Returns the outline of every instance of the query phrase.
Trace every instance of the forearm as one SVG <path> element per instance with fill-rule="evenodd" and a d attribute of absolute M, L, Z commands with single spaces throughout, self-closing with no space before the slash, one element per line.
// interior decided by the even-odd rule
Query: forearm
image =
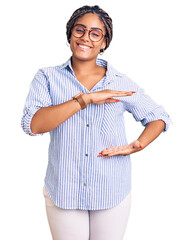
<path fill-rule="evenodd" d="M 33 117 L 31 123 L 31 129 L 32 133 L 36 134 L 48 132 L 54 129 L 71 117 L 81 109 L 80 103 L 75 100 L 70 100 L 68 101 L 58 105 L 46 107 L 44 107 L 38 110 Z M 84 94 L 83 97 L 84 102 L 85 100 L 86 105 L 90 103 L 89 102 L 88 94 Z"/>
<path fill-rule="evenodd" d="M 139 141 L 141 146 L 143 147 L 141 148 L 144 148 L 157 138 L 161 133 L 164 129 L 165 128 L 165 124 L 164 121 L 160 120 L 156 120 L 151 122 L 147 125 L 142 133 L 137 140 Z"/>

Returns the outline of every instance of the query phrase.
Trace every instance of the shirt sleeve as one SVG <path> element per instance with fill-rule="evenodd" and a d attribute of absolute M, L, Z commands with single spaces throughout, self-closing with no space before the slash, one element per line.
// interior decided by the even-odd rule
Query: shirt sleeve
<path fill-rule="evenodd" d="M 140 121 L 143 126 L 145 126 L 149 123 L 153 121 L 159 120 L 163 120 L 165 124 L 165 128 L 164 128 L 163 132 L 167 131 L 171 122 L 170 116 L 168 114 L 163 107 L 163 106 L 159 105 L 148 96 L 144 91 L 144 89 L 140 88 L 136 83 L 126 76 L 126 81 L 127 91 L 136 91 L 136 93 L 131 96 L 126 97 L 124 100 L 125 109 L 132 114 L 136 121 Z"/>
<path fill-rule="evenodd" d="M 47 107 L 52 105 L 49 88 L 49 83 L 43 69 L 39 69 L 37 73 L 35 75 L 30 85 L 30 89 L 24 105 L 23 113 L 21 122 L 21 126 L 24 132 L 30 136 L 43 135 L 43 133 L 37 134 L 32 133 L 31 130 L 30 126 L 32 118 L 37 111 L 41 108 L 43 107 Z"/>

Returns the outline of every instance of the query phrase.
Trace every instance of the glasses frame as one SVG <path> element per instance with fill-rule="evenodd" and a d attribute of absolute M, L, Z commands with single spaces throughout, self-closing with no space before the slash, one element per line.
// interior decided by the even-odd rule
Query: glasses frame
<path fill-rule="evenodd" d="M 74 25 L 71 30 L 71 33 L 74 37 L 79 38 L 83 37 L 84 36 L 86 31 L 88 31 L 88 33 L 89 37 L 92 42 L 100 42 L 98 41 L 102 40 L 103 36 L 104 38 L 106 34 L 103 34 L 101 30 L 99 29 L 94 29 L 96 28 L 92 29 L 88 29 L 83 26 L 79 25 Z M 92 30 L 97 30 L 101 33 L 102 37 L 97 41 L 92 40 L 90 36 L 91 31 L 94 31 Z M 84 30 L 83 34 L 81 35 L 83 36 L 78 37 L 73 34 L 73 29 L 78 26 L 79 26 L 83 28 Z"/>

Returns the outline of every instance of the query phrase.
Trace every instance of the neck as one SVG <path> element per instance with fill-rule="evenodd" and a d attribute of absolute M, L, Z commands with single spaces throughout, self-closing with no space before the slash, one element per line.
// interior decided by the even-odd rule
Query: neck
<path fill-rule="evenodd" d="M 86 73 L 92 72 L 96 69 L 97 65 L 96 63 L 96 59 L 94 59 L 87 61 L 82 61 L 78 59 L 76 59 L 72 54 L 71 61 L 72 67 L 74 71 L 74 72 L 81 73 L 79 74 L 84 73 L 88 72 Z"/>

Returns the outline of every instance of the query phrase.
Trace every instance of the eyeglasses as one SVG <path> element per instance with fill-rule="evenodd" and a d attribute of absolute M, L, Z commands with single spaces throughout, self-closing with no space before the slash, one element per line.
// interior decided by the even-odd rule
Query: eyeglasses
<path fill-rule="evenodd" d="M 88 31 L 89 33 L 89 37 L 91 41 L 97 42 L 101 40 L 105 35 L 100 31 L 102 30 L 96 29 L 91 29 L 89 30 L 82 26 L 78 25 L 77 25 L 73 27 L 72 30 L 72 35 L 77 38 L 82 38 L 80 37 L 84 36 L 85 32 Z"/>

